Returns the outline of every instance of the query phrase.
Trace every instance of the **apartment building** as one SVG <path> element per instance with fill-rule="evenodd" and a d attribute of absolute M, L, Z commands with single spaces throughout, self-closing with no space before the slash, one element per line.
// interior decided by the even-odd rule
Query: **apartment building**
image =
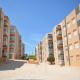
<path fill-rule="evenodd" d="M 42 51 L 42 42 L 40 41 L 41 42 L 37 45 L 35 49 L 36 57 L 39 62 L 43 62 L 43 58 Z"/>
<path fill-rule="evenodd" d="M 49 33 L 45 36 L 44 37 L 42 40 L 42 52 L 43 56 L 42 54 L 43 58 L 43 61 L 46 62 L 48 57 L 51 55 L 54 56 L 53 47 L 53 39 L 52 32 Z"/>
<path fill-rule="evenodd" d="M 9 54 L 9 58 L 11 58 L 11 59 L 20 59 L 22 55 L 23 55 L 24 51 L 23 51 L 23 54 L 21 50 L 23 50 L 23 46 L 21 41 L 21 36 L 19 34 L 15 26 L 11 26 L 11 29 L 10 29 L 10 54 Z M 22 49 L 21 48 L 22 48 Z"/>
<path fill-rule="evenodd" d="M 80 66 L 80 3 L 69 15 L 64 18 L 64 20 L 62 20 L 59 24 L 55 26 L 52 32 L 53 40 L 52 42 L 51 40 L 49 44 L 49 42 L 50 37 L 48 36 L 52 34 L 48 34 L 45 36 L 44 37 L 42 41 L 42 54 L 43 54 L 42 56 L 45 62 L 46 62 L 47 58 L 48 57 L 50 53 L 55 53 L 54 54 L 55 60 L 55 64 L 61 65 L 72 66 Z M 51 47 L 51 49 L 49 47 L 50 45 Z M 53 51 L 51 50 L 53 47 Z M 53 46 L 52 48 L 52 44 Z"/>
<path fill-rule="evenodd" d="M 52 32 L 51 32 L 47 34 L 43 37 L 42 41 L 40 41 L 38 45 L 37 45 L 35 49 L 36 57 L 39 62 L 47 62 L 47 58 L 51 55 L 54 56 L 53 43 L 53 37 Z"/>
<path fill-rule="evenodd" d="M 35 50 L 35 55 L 37 60 L 39 61 L 38 58 L 39 60 L 38 53 L 38 45 L 36 45 Z"/>
<path fill-rule="evenodd" d="M 3 10 L 2 12 L 2 8 L 0 8 L 0 61 L 4 58 L 2 57 L 6 57 L 12 59 L 20 59 L 22 55 L 23 57 L 24 53 L 24 43 L 23 45 L 21 37 L 15 26 L 10 26 L 10 21 L 8 16 L 4 15 Z"/>
<path fill-rule="evenodd" d="M 25 43 L 21 42 L 21 56 L 24 56 L 25 48 L 24 44 Z"/>
<path fill-rule="evenodd" d="M 62 32 L 61 25 L 60 24 L 58 25 L 54 28 L 52 32 L 53 32 L 53 41 L 54 45 L 53 43 L 54 49 L 54 54 L 55 60 L 55 64 L 64 65 L 64 56 L 63 45 Z"/>
<path fill-rule="evenodd" d="M 6 56 L 8 58 L 9 51 L 9 47 L 10 33 L 10 24 L 8 16 L 5 16 L 2 10 L 2 8 L 0 8 L 0 57 L 2 57 Z"/>
<path fill-rule="evenodd" d="M 62 29 L 63 39 L 64 51 L 65 65 L 76 66 L 80 66 L 80 5 L 78 5 L 65 19 L 61 22 L 62 24 Z"/>
<path fill-rule="evenodd" d="M 0 10 L 0 60 L 2 58 L 3 54 L 2 52 L 3 48 L 3 30 L 4 26 L 3 28 L 4 22 L 4 15 L 1 7 Z"/>
<path fill-rule="evenodd" d="M 10 52 L 9 57 L 11 59 L 15 59 L 15 56 L 17 52 L 16 49 L 17 44 L 16 43 L 16 33 L 17 35 L 16 27 L 15 26 L 11 26 L 10 31 L 10 50 L 9 54 Z"/>
<path fill-rule="evenodd" d="M 7 56 L 8 59 L 9 55 L 9 47 L 10 35 L 10 24 L 8 16 L 4 16 L 4 22 L 3 35 L 3 51 L 2 49 L 3 56 Z"/>
<path fill-rule="evenodd" d="M 17 40 L 16 40 L 18 44 L 17 43 L 17 47 L 16 50 L 17 48 L 17 53 L 16 58 L 19 59 L 21 58 L 21 53 L 22 55 L 21 51 L 22 53 L 21 48 L 22 46 L 21 35 L 17 35 Z"/>
<path fill-rule="evenodd" d="M 57 64 L 61 64 L 62 65 L 63 64 L 71 66 L 80 66 L 80 5 L 79 5 L 67 16 L 66 17 L 63 21 L 60 22 L 60 24 L 56 25 L 54 29 L 53 30 L 53 37 L 54 35 L 53 41 L 54 45 L 54 49 L 55 63 Z"/>

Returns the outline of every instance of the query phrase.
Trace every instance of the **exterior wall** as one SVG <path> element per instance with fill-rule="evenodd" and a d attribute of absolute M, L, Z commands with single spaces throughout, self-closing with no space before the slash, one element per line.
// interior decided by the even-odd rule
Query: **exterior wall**
<path fill-rule="evenodd" d="M 16 42 L 17 41 L 16 43 L 18 43 L 17 46 L 17 59 L 20 59 L 21 57 L 21 37 L 18 32 L 17 38 Z"/>
<path fill-rule="evenodd" d="M 53 43 L 54 49 L 54 54 L 55 60 L 55 64 L 64 65 L 64 58 L 63 45 L 62 32 L 61 24 L 60 24 L 58 25 L 57 25 L 53 31 L 53 37 L 54 35 L 53 41 L 54 45 Z"/>
<path fill-rule="evenodd" d="M 23 43 L 21 41 L 21 56 L 24 56 L 24 48 L 25 48 Z"/>
<path fill-rule="evenodd" d="M 16 49 L 16 31 L 15 26 L 11 26 L 10 33 L 10 51 L 9 58 L 14 59 L 15 59 Z"/>
<path fill-rule="evenodd" d="M 3 44 L 3 34 L 4 22 L 4 15 L 2 9 L 0 7 L 0 59 L 2 57 L 3 53 L 2 54 Z"/>
<path fill-rule="evenodd" d="M 49 56 L 48 45 L 48 36 L 47 35 L 43 38 L 42 43 L 42 57 L 43 55 L 42 59 L 43 57 L 43 62 L 46 62 L 47 60 L 48 54 Z"/>
<path fill-rule="evenodd" d="M 56 28 L 54 28 L 53 31 L 53 41 L 54 45 L 53 43 L 54 49 L 54 54 L 55 60 L 55 64 L 58 64 L 58 54 L 57 50 L 58 52 L 57 47 L 57 43 L 56 32 Z"/>
<path fill-rule="evenodd" d="M 1 8 L 0 9 L 0 57 L 8 56 L 7 57 L 8 59 L 9 53 L 9 47 L 10 33 L 10 24 L 8 16 L 5 16 Z"/>
<path fill-rule="evenodd" d="M 76 66 L 80 66 L 80 27 L 79 29 L 80 25 L 78 26 L 77 22 L 80 18 L 80 10 L 78 14 L 76 14 L 75 8 L 66 18 L 63 22 L 62 22 L 64 26 L 61 28 L 63 28 L 63 32 L 64 46 L 65 60 L 65 65 Z"/>
<path fill-rule="evenodd" d="M 3 36 L 3 49 L 2 53 L 3 51 L 3 56 L 7 56 L 8 59 L 9 55 L 9 47 L 10 35 L 10 25 L 8 16 L 4 16 L 4 23 Z"/>
<path fill-rule="evenodd" d="M 53 51 L 55 59 L 55 64 L 65 65 L 64 64 L 67 66 L 80 66 L 80 4 L 64 19 L 64 20 L 59 23 L 61 24 L 56 25 L 52 32 L 53 36 Z M 42 57 L 45 62 L 46 62 L 47 58 L 49 55 L 49 48 L 48 35 L 47 35 L 43 38 L 42 43 Z"/>
<path fill-rule="evenodd" d="M 42 53 L 42 42 L 40 42 L 36 47 L 35 51 L 36 53 L 36 57 L 39 62 L 43 62 Z"/>
<path fill-rule="evenodd" d="M 10 58 L 15 59 L 20 59 L 22 54 L 21 53 L 21 38 L 18 32 L 15 27 L 16 26 L 11 26 L 11 30 L 10 37 L 11 41 L 10 39 L 10 46 L 11 44 L 10 49 Z"/>
<path fill-rule="evenodd" d="M 10 26 L 10 24 L 9 17 L 4 15 L 3 10 L 2 12 L 2 8 L 0 8 L 0 59 L 3 59 L 1 58 L 7 56 L 7 58 L 15 59 L 18 58 L 18 59 L 23 55 L 24 51 L 24 45 L 22 43 L 21 36 L 20 35 L 14 26 Z"/>
<path fill-rule="evenodd" d="M 49 33 L 43 38 L 42 43 L 42 58 L 44 62 L 46 62 L 48 57 L 50 56 L 48 55 L 53 55 L 54 57 L 53 46 L 53 38 L 52 33 L 53 32 Z"/>
<path fill-rule="evenodd" d="M 35 49 L 36 58 L 39 62 L 38 50 L 38 44 Z"/>

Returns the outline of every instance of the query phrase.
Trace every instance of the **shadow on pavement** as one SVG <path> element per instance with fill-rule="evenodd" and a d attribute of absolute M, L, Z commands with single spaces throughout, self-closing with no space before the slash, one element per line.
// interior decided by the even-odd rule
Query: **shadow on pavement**
<path fill-rule="evenodd" d="M 22 61 L 17 61 L 9 60 L 7 63 L 3 64 L 0 65 L 0 71 L 9 70 L 16 70 L 14 69 L 19 68 L 25 63 L 27 63 Z"/>

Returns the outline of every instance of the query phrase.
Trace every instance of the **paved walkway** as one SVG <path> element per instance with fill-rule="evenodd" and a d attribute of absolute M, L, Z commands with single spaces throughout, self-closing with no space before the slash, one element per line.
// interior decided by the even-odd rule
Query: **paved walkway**
<path fill-rule="evenodd" d="M 80 68 L 65 67 L 60 67 L 55 65 L 51 65 L 45 64 L 43 63 L 39 65 L 31 64 L 26 63 L 26 61 L 19 61 L 15 60 L 17 61 L 10 61 L 6 64 L 2 65 L 0 65 L 0 80 L 80 80 Z"/>

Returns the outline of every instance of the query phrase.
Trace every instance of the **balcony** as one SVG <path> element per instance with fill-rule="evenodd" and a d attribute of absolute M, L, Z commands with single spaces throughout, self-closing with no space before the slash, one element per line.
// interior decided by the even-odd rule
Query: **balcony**
<path fill-rule="evenodd" d="M 60 65 L 64 65 L 64 55 L 63 54 L 59 54 L 58 56 L 59 62 Z"/>
<path fill-rule="evenodd" d="M 10 40 L 10 43 L 15 43 L 15 40 Z"/>
<path fill-rule="evenodd" d="M 57 47 L 60 49 L 64 48 L 63 47 L 63 41 L 61 40 L 60 39 L 57 43 Z"/>
<path fill-rule="evenodd" d="M 62 35 L 59 33 L 57 36 L 57 40 L 62 40 Z"/>
<path fill-rule="evenodd" d="M 62 32 L 61 31 L 57 31 L 57 36 L 60 35 L 62 35 Z"/>
<path fill-rule="evenodd" d="M 8 28 L 6 27 L 4 27 L 4 35 L 8 35 Z"/>
<path fill-rule="evenodd" d="M 59 54 L 64 54 L 62 48 L 60 51 L 59 49 Z"/>
<path fill-rule="evenodd" d="M 3 45 L 8 45 L 8 42 L 7 41 L 3 41 Z"/>
<path fill-rule="evenodd" d="M 5 28 L 6 27 L 10 26 L 9 25 L 9 24 L 6 20 L 4 23 Z"/>
<path fill-rule="evenodd" d="M 8 35 L 8 32 L 6 31 L 5 30 L 4 35 Z"/>
<path fill-rule="evenodd" d="M 63 41 L 62 40 L 58 40 L 57 43 L 59 45 L 63 45 Z"/>
<path fill-rule="evenodd" d="M 64 60 L 59 60 L 59 65 L 62 65 L 60 66 L 65 65 Z"/>
<path fill-rule="evenodd" d="M 56 27 L 56 31 L 61 30 L 61 25 L 59 25 Z"/>

